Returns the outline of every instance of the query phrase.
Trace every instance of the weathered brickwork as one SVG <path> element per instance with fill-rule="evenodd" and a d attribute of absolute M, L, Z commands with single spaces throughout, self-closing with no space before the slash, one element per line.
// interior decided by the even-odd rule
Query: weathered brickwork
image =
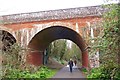
<path fill-rule="evenodd" d="M 37 47 L 42 49 L 40 50 L 44 50 L 46 46 L 53 40 L 61 38 L 69 39 L 73 41 L 79 46 L 83 53 L 82 60 L 83 67 L 88 67 L 88 52 L 83 50 L 87 47 L 86 44 L 82 38 L 83 38 L 83 33 L 82 29 L 85 27 L 89 27 L 93 25 L 94 24 L 96 24 L 102 20 L 101 15 L 108 9 L 103 8 L 100 6 L 92 6 L 94 7 L 89 7 L 75 8 L 59 10 L 37 12 L 31 13 L 17 14 L 11 15 L 1 16 L 1 20 L 3 23 L 4 24 L 0 26 L 0 30 L 3 30 L 8 32 L 13 35 L 13 36 L 16 40 L 16 42 L 22 44 L 20 45 L 26 48 L 27 47 L 32 48 L 34 52 L 30 52 L 30 55 L 28 55 L 28 62 L 34 64 L 34 65 L 38 65 L 42 64 L 42 54 L 44 53 L 40 53 L 37 48 Z M 66 31 L 62 31 L 65 32 L 67 35 L 68 36 L 67 37 L 63 34 L 59 36 L 53 34 L 58 34 L 56 28 L 61 29 L 59 26 L 60 26 Z M 55 31 L 52 31 L 52 32 L 49 30 L 47 30 L 55 27 Z M 70 37 L 69 34 L 74 35 L 72 36 L 74 37 Z M 49 37 L 50 41 L 46 39 L 48 39 L 47 37 Z M 46 33 L 44 33 L 44 30 L 46 30 Z M 43 41 L 43 39 L 46 40 L 46 41 L 47 42 Z M 40 41 L 42 43 L 37 43 Z M 46 35 L 51 35 L 49 36 L 45 36 Z M 68 35 L 67 32 L 68 31 L 69 33 Z M 46 38 L 42 38 L 45 37 L 46 37 Z M 50 39 L 51 37 L 52 39 Z M 41 37 L 42 36 L 44 37 Z M 73 38 L 75 39 L 72 39 Z"/>

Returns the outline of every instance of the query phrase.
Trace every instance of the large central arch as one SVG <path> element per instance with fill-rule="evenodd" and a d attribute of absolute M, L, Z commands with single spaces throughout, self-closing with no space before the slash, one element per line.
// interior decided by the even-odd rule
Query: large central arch
<path fill-rule="evenodd" d="M 41 64 L 42 62 L 42 57 L 41 55 L 43 54 L 41 54 L 47 47 L 52 41 L 59 39 L 67 39 L 72 41 L 81 49 L 82 53 L 82 66 L 84 67 L 88 67 L 88 52 L 84 49 L 86 48 L 85 43 L 81 36 L 75 31 L 69 28 L 62 26 L 54 26 L 44 29 L 35 35 L 29 43 L 28 46 L 33 52 L 29 52 L 33 55 L 28 57 L 32 59 L 31 60 L 29 59 L 29 62 L 33 64 L 35 63 L 33 62 L 37 62 L 34 64 Z"/>

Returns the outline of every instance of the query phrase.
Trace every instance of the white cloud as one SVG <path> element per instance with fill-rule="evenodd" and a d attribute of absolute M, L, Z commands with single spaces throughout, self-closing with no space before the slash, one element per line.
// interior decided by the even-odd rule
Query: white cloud
<path fill-rule="evenodd" d="M 31 12 L 42 11 L 49 10 L 62 9 L 69 8 L 80 7 L 89 6 L 103 4 L 104 0 L 0 0 L 0 15 L 5 15 L 9 14 L 22 13 Z"/>

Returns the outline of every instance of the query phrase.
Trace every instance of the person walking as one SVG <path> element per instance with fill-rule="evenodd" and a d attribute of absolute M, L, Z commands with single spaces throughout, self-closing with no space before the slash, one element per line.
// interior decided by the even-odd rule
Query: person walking
<path fill-rule="evenodd" d="M 74 61 L 75 67 L 77 63 L 77 62 L 75 59 Z"/>
<path fill-rule="evenodd" d="M 71 58 L 70 61 L 68 63 L 70 70 L 71 74 L 72 72 L 73 62 Z"/>

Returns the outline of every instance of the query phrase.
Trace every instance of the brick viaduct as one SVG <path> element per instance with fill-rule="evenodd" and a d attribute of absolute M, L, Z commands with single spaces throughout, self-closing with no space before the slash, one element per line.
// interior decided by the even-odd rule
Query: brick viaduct
<path fill-rule="evenodd" d="M 6 32 L 9 37 L 4 38 L 7 40 L 7 41 L 13 44 L 14 42 L 19 43 L 22 47 L 27 48 L 29 48 L 29 54 L 27 57 L 27 59 L 28 63 L 36 65 L 41 65 L 42 63 L 43 58 L 43 53 L 44 51 L 51 42 L 58 39 L 67 39 L 72 41 L 76 44 L 77 44 L 80 49 L 82 53 L 82 66 L 84 67 L 88 67 L 89 60 L 88 56 L 88 52 L 86 48 L 87 47 L 85 39 L 83 37 L 83 33 L 82 29 L 88 27 L 86 28 L 91 27 L 91 25 L 96 23 L 102 20 L 101 15 L 106 11 L 105 8 L 104 8 L 100 6 L 92 6 L 88 7 L 82 7 L 66 9 L 55 10 L 43 11 L 39 12 L 25 13 L 9 15 L 0 16 L 0 17 L 2 24 L 0 27 L 0 30 L 2 38 L 6 35 L 5 34 Z M 2 48 L 9 44 L 9 43 L 3 41 L 3 38 L 2 40 L 2 44 L 3 44 Z M 90 30 L 86 30 L 88 31 L 85 31 L 86 35 L 89 35 Z"/>

